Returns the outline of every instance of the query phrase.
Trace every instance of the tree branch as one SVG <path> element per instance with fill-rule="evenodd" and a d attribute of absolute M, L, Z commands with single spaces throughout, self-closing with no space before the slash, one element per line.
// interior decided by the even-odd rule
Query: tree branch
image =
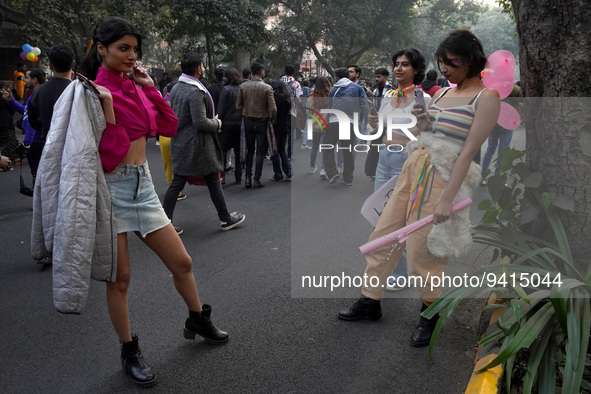
<path fill-rule="evenodd" d="M 315 40 L 312 39 L 306 31 L 306 37 L 308 45 L 313 52 L 317 59 L 322 65 L 329 73 L 330 75 L 334 76 L 334 71 L 333 69 L 328 62 L 322 55 L 318 50 L 316 46 Z"/>
<path fill-rule="evenodd" d="M 9 7 L 4 4 L 0 3 L 0 13 L 2 13 L 4 17 L 4 21 L 15 24 L 15 25 L 22 26 L 29 22 L 31 20 L 38 21 L 38 18 L 31 14 L 21 12 Z"/>

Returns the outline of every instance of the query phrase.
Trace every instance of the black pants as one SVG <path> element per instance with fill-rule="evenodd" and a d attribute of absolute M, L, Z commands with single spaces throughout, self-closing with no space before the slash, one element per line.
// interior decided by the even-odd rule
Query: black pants
<path fill-rule="evenodd" d="M 0 129 L 0 150 L 2 153 L 2 155 L 7 157 L 13 161 L 19 158 L 17 150 L 20 144 L 19 140 L 16 138 L 14 129 Z"/>
<path fill-rule="evenodd" d="M 225 123 L 222 127 L 222 131 L 220 134 L 220 143 L 222 150 L 224 154 L 224 168 L 226 161 L 226 156 L 230 150 L 234 149 L 234 153 L 235 177 L 236 181 L 240 181 L 242 177 L 242 163 L 240 157 L 240 141 L 241 125 L 225 125 Z M 222 172 L 222 176 L 225 180 L 225 172 Z"/>
<path fill-rule="evenodd" d="M 277 154 L 272 155 L 271 158 L 273 164 L 274 178 L 278 180 L 284 178 L 284 176 L 292 175 L 292 169 L 288 157 L 286 150 L 286 144 L 289 137 L 289 133 L 285 127 L 281 129 L 277 128 L 275 131 L 276 142 L 277 146 Z"/>
<path fill-rule="evenodd" d="M 206 176 L 204 176 L 210 195 L 210 197 L 218 213 L 218 216 L 221 221 L 228 221 L 230 216 L 227 210 L 226 204 L 221 185 L 218 173 L 214 173 Z M 172 220 L 174 210 L 176 205 L 179 192 L 182 191 L 189 177 L 176 174 L 174 174 L 173 179 L 165 195 L 163 206 L 165 212 L 168 218 Z"/>
<path fill-rule="evenodd" d="M 37 142 L 35 143 L 31 143 L 30 147 L 27 153 L 27 157 L 31 171 L 33 179 L 33 184 L 35 184 L 35 181 L 39 164 L 44 146 L 44 142 Z"/>
<path fill-rule="evenodd" d="M 252 172 L 253 158 L 255 154 L 255 144 L 256 146 L 256 164 L 254 178 L 256 180 L 260 180 L 262 173 L 262 169 L 265 156 L 267 152 L 267 120 L 262 121 L 245 119 L 244 121 L 247 146 L 245 169 L 245 174 L 247 178 L 252 178 Z"/>
<path fill-rule="evenodd" d="M 352 124 L 349 126 L 347 138 L 339 140 L 339 123 L 328 123 L 328 129 L 324 136 L 323 145 L 333 145 L 331 149 L 323 147 L 322 151 L 323 155 L 325 169 L 329 178 L 331 178 L 338 173 L 335 161 L 335 154 L 337 148 L 343 152 L 343 172 L 342 177 L 345 182 L 352 182 L 354 169 L 353 142 L 353 133 Z"/>

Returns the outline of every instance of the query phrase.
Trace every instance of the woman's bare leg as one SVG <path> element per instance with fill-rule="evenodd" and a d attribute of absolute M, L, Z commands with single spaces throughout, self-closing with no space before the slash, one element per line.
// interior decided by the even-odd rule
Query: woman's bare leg
<path fill-rule="evenodd" d="M 128 298 L 128 289 L 130 281 L 130 269 L 127 237 L 126 233 L 117 234 L 117 272 L 116 281 L 111 283 L 107 283 L 106 287 L 107 303 L 110 317 L 113 325 L 122 343 L 132 341 L 129 319 Z"/>
<path fill-rule="evenodd" d="M 202 309 L 192 269 L 192 259 L 188 254 L 179 236 L 171 223 L 168 226 L 149 234 L 144 238 L 137 233 L 139 238 L 159 256 L 169 270 L 173 275 L 173 279 L 176 289 L 183 298 L 190 311 L 201 312 Z"/>

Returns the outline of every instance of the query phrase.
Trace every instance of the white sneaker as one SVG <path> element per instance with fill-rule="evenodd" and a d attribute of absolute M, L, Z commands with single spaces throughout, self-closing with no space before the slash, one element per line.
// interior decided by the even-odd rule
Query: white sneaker
<path fill-rule="evenodd" d="M 326 171 L 323 169 L 321 169 L 320 174 L 319 173 L 321 180 L 325 181 L 329 179 L 328 178 Z"/>
<path fill-rule="evenodd" d="M 312 166 L 314 167 L 310 167 L 309 172 L 311 174 L 315 173 L 317 170 L 317 166 Z"/>
<path fill-rule="evenodd" d="M 301 150 L 306 150 L 307 148 L 307 146 L 303 144 L 301 146 Z"/>
<path fill-rule="evenodd" d="M 387 283 L 386 290 L 391 291 L 399 291 L 404 289 L 407 287 L 409 287 L 408 282 L 408 277 L 406 281 L 404 281 L 405 286 L 398 286 L 397 281 L 396 283 L 396 278 L 390 276 Z"/>

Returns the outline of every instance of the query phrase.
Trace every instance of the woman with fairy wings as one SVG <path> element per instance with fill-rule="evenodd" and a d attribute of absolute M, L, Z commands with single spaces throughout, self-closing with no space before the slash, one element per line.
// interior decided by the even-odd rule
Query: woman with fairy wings
<path fill-rule="evenodd" d="M 468 30 L 461 29 L 451 32 L 441 43 L 436 52 L 441 74 L 457 87 L 438 90 L 428 106 L 428 115 L 415 106 L 413 113 L 417 118 L 417 127 L 421 132 L 417 141 L 412 141 L 406 146 L 409 156 L 403 167 L 392 196 L 382 213 L 370 240 L 386 235 L 430 214 L 434 217 L 433 224 L 412 233 L 406 242 L 409 275 L 423 279 L 415 283 L 416 289 L 422 301 L 420 309 L 421 313 L 442 294 L 440 286 L 428 279 L 442 274 L 446 268 L 450 256 L 457 256 L 467 251 L 471 244 L 469 213 L 465 210 L 452 215 L 452 204 L 469 196 L 480 180 L 480 166 L 472 161 L 494 126 L 498 118 L 500 103 L 498 92 L 483 85 L 479 77 L 486 63 L 486 58 L 480 41 Z M 364 319 L 378 320 L 382 315 L 380 302 L 390 274 L 399 261 L 404 248 L 387 245 L 366 256 L 366 276 L 378 278 L 377 284 L 368 280 L 362 291 L 362 296 L 349 308 L 338 312 L 338 318 L 349 321 Z M 421 316 L 418 325 L 411 335 L 410 342 L 412 346 L 421 347 L 428 345 L 438 317 L 427 319 Z"/>

